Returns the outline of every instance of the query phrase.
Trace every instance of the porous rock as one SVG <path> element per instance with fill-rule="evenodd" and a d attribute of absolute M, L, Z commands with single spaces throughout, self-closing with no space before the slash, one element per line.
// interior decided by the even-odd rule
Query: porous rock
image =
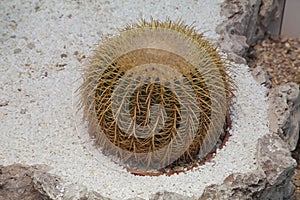
<path fill-rule="evenodd" d="M 264 172 L 266 176 L 267 183 L 265 189 L 259 194 L 258 199 L 289 199 L 292 197 L 294 190 L 294 186 L 291 181 L 297 166 L 296 160 L 291 157 L 291 153 L 287 145 L 278 135 L 274 134 L 270 134 L 265 136 L 258 141 L 257 151 L 258 149 L 257 160 L 258 164 Z"/>
<path fill-rule="evenodd" d="M 252 70 L 252 74 L 254 78 L 259 84 L 264 85 L 267 87 L 270 87 L 271 86 L 271 82 L 270 78 L 267 74 L 263 67 L 259 66 L 258 66 Z"/>
<path fill-rule="evenodd" d="M 52 175 L 46 172 L 42 171 L 43 172 L 38 171 L 33 173 L 32 177 L 34 185 L 34 187 L 38 192 L 44 196 L 46 196 L 50 199 L 58 199 L 62 197 L 63 196 L 64 188 L 61 184 L 61 180 L 59 178 Z"/>
<path fill-rule="evenodd" d="M 218 26 L 216 31 L 221 35 L 219 42 L 220 46 L 224 51 L 236 54 L 231 56 L 235 62 L 242 63 L 247 62 L 243 58 L 249 47 L 251 45 L 255 44 L 258 40 L 263 38 L 266 32 L 268 27 L 272 21 L 277 20 L 280 16 L 280 8 L 279 0 L 225 0 L 221 6 L 221 15 L 223 15 L 228 19 Z"/>
<path fill-rule="evenodd" d="M 146 200 L 144 198 L 136 197 L 127 199 L 128 200 Z"/>
<path fill-rule="evenodd" d="M 0 199 L 3 200 L 12 199 L 19 200 L 17 199 L 28 200 L 32 200 L 39 199 L 46 200 L 50 199 L 50 198 L 39 192 L 34 186 L 33 179 L 32 177 L 35 171 L 44 170 L 43 166 L 24 166 L 20 164 L 13 164 L 15 165 L 4 166 L 0 165 Z"/>
<path fill-rule="evenodd" d="M 287 199 L 293 194 L 294 187 L 291 181 L 296 165 L 296 161 L 292 159 L 286 143 L 275 134 L 269 134 L 258 140 L 256 161 L 258 166 L 257 170 L 251 173 L 237 173 L 229 175 L 221 185 L 213 185 L 206 187 L 201 197 L 189 197 L 171 192 L 164 191 L 156 193 L 149 198 L 152 200 L 157 200 L 170 199 L 170 200 L 223 199 Z M 88 191 L 86 187 L 79 185 L 71 185 L 63 187 L 63 182 L 58 178 L 50 174 L 45 169 L 40 169 L 35 166 L 9 165 L 11 166 L 0 166 L 1 172 L 0 185 L 1 183 L 0 191 L 5 200 L 10 198 L 17 199 L 54 199 L 73 200 L 77 199 L 84 200 L 110 200 L 93 191 Z M 133 200 L 142 200 L 137 197 Z"/>
<path fill-rule="evenodd" d="M 296 148 L 299 136 L 300 112 L 300 101 L 299 86 L 295 83 L 288 83 L 282 86 L 278 86 L 270 90 L 268 98 L 269 104 L 269 108 L 268 113 L 270 121 L 270 130 L 271 132 L 279 134 L 282 139 L 287 143 L 290 150 L 292 151 Z"/>
<path fill-rule="evenodd" d="M 98 193 L 94 191 L 88 191 L 86 187 L 81 185 L 73 184 L 69 185 L 65 187 L 63 181 L 59 178 L 47 172 L 51 169 L 45 165 L 36 165 L 30 166 L 18 164 L 12 164 L 14 165 L 2 166 L 0 164 L 0 200 L 6 200 L 10 199 L 19 200 L 34 200 L 38 199 L 45 200 L 110 200 L 102 196 Z"/>
<path fill-rule="evenodd" d="M 73 185 L 69 185 L 67 189 L 66 187 L 66 191 L 64 195 L 64 199 L 67 200 L 72 200 L 79 199 L 85 197 L 86 197 L 87 193 L 87 187 L 81 185 L 75 184 L 71 184 Z"/>
<path fill-rule="evenodd" d="M 103 197 L 103 196 L 98 193 L 94 191 L 88 191 L 88 189 L 86 186 L 78 184 L 71 184 L 65 188 L 65 191 L 63 196 L 63 200 L 78 200 L 76 199 L 83 200 L 110 200 L 110 198 Z"/>
<path fill-rule="evenodd" d="M 246 174 L 238 173 L 232 174 L 227 177 L 221 185 L 212 185 L 205 188 L 204 192 L 199 200 L 203 200 L 226 199 L 238 200 L 243 199 L 253 199 L 253 195 L 258 191 L 260 191 L 264 189 L 266 184 L 266 181 L 265 176 L 262 171 L 258 171 L 254 173 L 244 173 Z"/>
<path fill-rule="evenodd" d="M 98 193 L 94 191 L 89 191 L 87 194 L 87 196 L 82 198 L 81 200 L 110 200 L 110 198 L 104 197 Z"/>
<path fill-rule="evenodd" d="M 237 173 L 229 175 L 221 185 L 213 185 L 206 187 L 200 199 L 201 200 L 226 199 L 234 200 L 253 199 L 261 200 L 274 199 L 287 199 L 291 198 L 294 190 L 294 187 L 291 181 L 296 165 L 296 161 L 292 159 L 291 154 L 286 144 L 275 134 L 269 134 L 258 140 L 257 150 L 258 149 L 256 160 L 257 160 L 258 168 L 255 172 L 242 174 L 243 173 Z"/>
<path fill-rule="evenodd" d="M 168 200 L 166 199 L 171 200 L 195 200 L 199 198 L 194 197 L 189 197 L 178 194 L 173 192 L 168 192 L 164 191 L 162 192 L 158 192 L 151 197 L 150 200 Z"/>
<path fill-rule="evenodd" d="M 269 123 L 271 133 L 284 133 L 279 135 L 284 139 L 280 142 L 279 136 L 275 134 L 261 139 L 258 144 L 257 159 L 260 166 L 256 174 L 232 174 L 220 185 L 212 185 L 206 188 L 201 198 L 202 199 L 283 199 L 291 196 L 294 187 L 291 181 L 291 177 L 294 172 L 296 163 L 291 157 L 290 150 L 295 150 L 299 135 L 299 87 L 292 83 L 270 91 L 269 100 Z M 222 49 L 229 54 L 228 58 L 238 63 L 246 63 L 244 58 L 249 46 L 254 45 L 258 40 L 263 38 L 271 22 L 279 18 L 281 13 L 279 0 L 225 0 L 222 6 L 221 14 L 225 16 L 227 20 L 218 26 L 216 31 L 221 35 L 219 42 Z M 261 68 L 257 68 L 253 73 L 255 79 L 261 84 L 269 85 L 269 79 Z M 277 154 L 271 152 L 275 147 L 277 147 Z M 276 142 L 272 147 L 271 141 Z M 287 144 L 282 144 L 284 140 Z M 266 154 L 269 150 L 270 155 Z"/>

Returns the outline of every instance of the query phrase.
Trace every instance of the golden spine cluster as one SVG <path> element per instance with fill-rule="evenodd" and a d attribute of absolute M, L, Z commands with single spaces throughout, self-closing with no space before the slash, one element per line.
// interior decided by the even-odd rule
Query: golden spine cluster
<path fill-rule="evenodd" d="M 81 98 L 80 104 L 84 111 L 84 119 L 88 121 L 89 135 L 95 139 L 95 145 L 99 147 L 104 154 L 112 155 L 129 168 L 141 171 L 158 170 L 171 165 L 180 165 L 184 163 L 194 163 L 206 157 L 215 147 L 226 124 L 226 115 L 228 115 L 232 92 L 233 83 L 227 73 L 227 69 L 214 46 L 191 26 L 187 26 L 181 21 L 174 22 L 168 19 L 163 22 L 152 19 L 148 22 L 143 20 L 120 31 L 119 35 L 107 39 L 97 46 L 94 56 L 90 59 L 90 64 L 85 68 L 84 81 L 80 88 Z"/>

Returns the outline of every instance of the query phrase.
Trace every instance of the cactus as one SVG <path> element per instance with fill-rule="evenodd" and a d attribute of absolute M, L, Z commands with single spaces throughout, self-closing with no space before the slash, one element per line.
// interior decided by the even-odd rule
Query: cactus
<path fill-rule="evenodd" d="M 227 73 L 227 68 L 213 45 L 191 26 L 187 26 L 181 21 L 174 22 L 168 19 L 163 22 L 152 19 L 149 22 L 142 20 L 135 24 L 131 25 L 120 31 L 119 35 L 108 38 L 101 42 L 96 48 L 94 56 L 90 59 L 90 63 L 84 70 L 83 83 L 79 89 L 81 96 L 80 107 L 84 112 L 84 120 L 88 120 L 88 130 L 90 137 L 94 138 L 95 145 L 100 148 L 103 153 L 111 156 L 130 169 L 145 172 L 153 170 L 160 170 L 172 166 L 188 166 L 206 158 L 216 147 L 217 142 L 227 126 L 226 122 L 232 97 L 233 82 Z"/>

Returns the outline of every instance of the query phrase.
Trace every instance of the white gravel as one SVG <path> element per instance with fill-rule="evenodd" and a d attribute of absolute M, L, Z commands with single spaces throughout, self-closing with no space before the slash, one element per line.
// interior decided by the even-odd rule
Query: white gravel
<path fill-rule="evenodd" d="M 214 40 L 219 37 L 214 30 L 222 21 L 219 5 L 223 0 L 203 0 L 195 1 L 189 0 L 183 1 L 177 0 L 159 1 L 125 1 L 121 0 L 111 1 L 58 1 L 50 0 L 41 2 L 37 0 L 31 1 L 16 1 L 0 1 L 0 125 L 0 165 L 6 165 L 15 163 L 32 164 L 46 164 L 54 167 L 51 172 L 61 177 L 66 183 L 83 184 L 90 190 L 94 190 L 107 197 L 114 199 L 124 199 L 138 196 L 146 199 L 153 193 L 164 190 L 190 196 L 200 196 L 207 185 L 214 184 L 219 184 L 230 174 L 234 172 L 249 172 L 256 169 L 255 158 L 257 139 L 268 133 L 267 105 L 265 96 L 266 90 L 255 82 L 245 65 L 232 65 L 232 70 L 236 73 L 234 78 L 239 89 L 236 93 L 236 103 L 233 108 L 233 127 L 230 132 L 232 135 L 224 148 L 218 152 L 212 161 L 192 171 L 169 177 L 164 176 L 156 177 L 141 177 L 132 175 L 97 152 L 93 152 L 90 143 L 86 142 L 87 138 L 86 127 L 78 122 L 81 116 L 74 114 L 73 94 L 82 81 L 75 81 L 80 78 L 81 58 L 92 54 L 93 45 L 99 41 L 103 34 L 114 34 L 117 30 L 141 17 L 148 19 L 150 15 L 162 20 L 168 16 L 174 20 L 180 17 L 188 23 L 194 23 L 196 27 L 202 31 L 206 31 L 204 35 Z"/>

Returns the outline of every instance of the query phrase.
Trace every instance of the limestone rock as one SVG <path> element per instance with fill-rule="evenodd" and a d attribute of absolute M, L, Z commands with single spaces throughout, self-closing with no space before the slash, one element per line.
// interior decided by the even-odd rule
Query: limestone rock
<path fill-rule="evenodd" d="M 274 134 L 269 134 L 260 139 L 259 138 L 257 149 L 258 150 L 257 159 L 258 164 L 266 175 L 267 183 L 265 189 L 261 191 L 259 195 L 261 197 L 258 199 L 289 199 L 292 197 L 294 190 L 294 186 L 291 181 L 294 174 L 294 171 L 297 166 L 296 160 L 291 157 L 291 153 L 287 145 L 278 135 Z"/>
<path fill-rule="evenodd" d="M 15 165 L 3 166 L 0 165 L 0 200 L 6 200 L 10 199 L 17 200 L 34 200 L 38 199 L 43 200 L 110 200 L 102 196 L 98 193 L 94 191 L 88 191 L 86 187 L 81 185 L 73 184 L 66 187 L 63 186 L 63 181 L 59 178 L 47 172 L 50 168 L 44 165 L 39 165 L 27 166 L 19 164 L 13 164 Z"/>
<path fill-rule="evenodd" d="M 64 188 L 61 184 L 61 180 L 59 178 L 52 175 L 46 172 L 34 172 L 32 177 L 33 179 L 34 186 L 39 192 L 41 194 L 50 198 L 51 199 L 58 199 L 62 197 L 64 192 Z"/>
<path fill-rule="evenodd" d="M 155 195 L 151 196 L 150 200 L 195 200 L 199 198 L 193 197 L 189 197 L 178 194 L 173 192 L 168 192 L 164 191 L 162 192 L 157 192 Z"/>
<path fill-rule="evenodd" d="M 222 49 L 228 52 L 234 52 L 237 56 L 242 57 L 244 56 L 249 46 L 254 44 L 257 40 L 263 38 L 266 31 L 271 22 L 278 19 L 280 15 L 279 2 L 281 0 L 251 0 L 247 1 L 243 0 L 225 0 L 221 6 L 221 15 L 227 16 L 227 20 L 218 26 L 216 31 L 221 35 L 219 42 Z"/>
<path fill-rule="evenodd" d="M 32 181 L 32 176 L 34 172 L 34 170 L 38 170 L 41 168 L 37 166 L 28 167 L 19 164 L 15 164 L 15 165 L 4 166 L 0 165 L 0 199 L 3 200 L 13 199 L 16 200 L 22 199 L 23 200 L 34 200 L 39 199 L 46 200 L 50 199 L 48 197 L 40 193 L 34 186 L 33 179 Z"/>
<path fill-rule="evenodd" d="M 88 192 L 86 187 L 84 186 L 83 186 L 76 184 L 72 184 L 65 188 L 66 190 L 64 195 L 64 199 L 67 200 L 72 200 L 79 199 L 85 197 L 86 197 Z"/>
<path fill-rule="evenodd" d="M 103 196 L 98 193 L 94 191 L 90 191 L 90 193 L 89 191 L 86 198 L 82 198 L 81 200 L 110 200 L 110 198 L 103 197 Z"/>
<path fill-rule="evenodd" d="M 272 85 L 271 84 L 270 78 L 267 74 L 263 68 L 264 67 L 258 66 L 252 70 L 252 74 L 256 81 L 260 84 L 262 84 L 268 87 Z"/>
<path fill-rule="evenodd" d="M 200 199 L 201 200 L 211 200 L 216 199 L 233 200 L 254 199 L 258 200 L 277 199 L 287 199 L 291 198 L 294 190 L 294 187 L 291 181 L 296 165 L 296 161 L 292 159 L 291 154 L 286 144 L 275 134 L 269 134 L 260 139 L 257 146 L 258 151 L 256 161 L 257 159 L 258 170 L 252 173 L 244 173 L 246 174 L 238 173 L 229 175 L 221 185 L 213 185 L 206 187 Z"/>
<path fill-rule="evenodd" d="M 268 99 L 269 103 L 269 109 L 268 113 L 270 121 L 270 130 L 271 132 L 280 134 L 280 136 L 288 145 L 290 150 L 292 151 L 296 148 L 299 136 L 300 112 L 300 101 L 299 86 L 294 83 L 286 83 L 288 84 L 271 89 L 269 95 Z"/>
<path fill-rule="evenodd" d="M 102 196 L 98 193 L 94 191 L 88 191 L 88 188 L 85 186 L 77 184 L 70 184 L 72 185 L 68 185 L 65 189 L 65 192 L 63 196 L 63 200 L 110 200 L 110 198 L 107 198 Z"/>
<path fill-rule="evenodd" d="M 217 199 L 232 200 L 253 199 L 258 191 L 260 191 L 264 189 L 266 184 L 265 174 L 261 171 L 256 171 L 258 172 L 244 174 L 238 173 L 232 174 L 227 177 L 221 185 L 213 185 L 206 187 L 200 199 L 201 200 L 213 200 Z"/>

